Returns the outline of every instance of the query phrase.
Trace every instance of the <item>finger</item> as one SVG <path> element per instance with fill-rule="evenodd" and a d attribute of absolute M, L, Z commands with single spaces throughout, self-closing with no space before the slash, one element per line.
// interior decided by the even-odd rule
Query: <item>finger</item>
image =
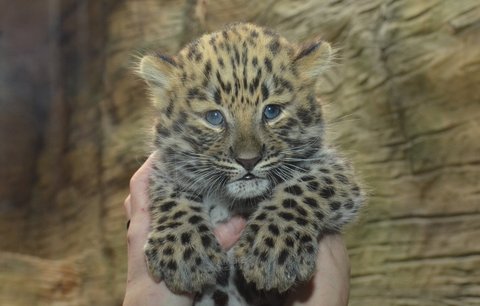
<path fill-rule="evenodd" d="M 126 204 L 129 208 L 130 216 L 130 224 L 127 235 L 128 245 L 128 279 L 133 280 L 142 275 L 149 275 L 145 264 L 144 253 L 144 246 L 147 240 L 150 227 L 150 216 L 148 212 L 149 203 L 148 192 L 148 179 L 153 159 L 154 154 L 152 154 L 133 176 L 130 182 L 130 189 L 131 193 Z"/>
<path fill-rule="evenodd" d="M 246 221 L 242 218 L 237 215 L 230 220 L 226 223 L 222 224 L 215 228 L 214 233 L 221 246 L 226 250 L 232 247 L 240 237 L 241 233 L 246 225 Z"/>
<path fill-rule="evenodd" d="M 348 306 L 349 288 L 350 266 L 348 256 L 344 242 L 340 235 L 327 235 L 320 241 L 319 250 L 316 262 L 316 272 L 312 280 L 300 287 L 291 294 L 286 305 L 291 306 Z"/>
<path fill-rule="evenodd" d="M 150 227 L 150 217 L 147 210 L 142 208 L 133 215 L 130 220 L 130 225 L 127 233 L 128 249 L 128 279 L 134 279 L 143 274 L 148 274 L 144 256 L 144 246 L 147 240 Z"/>
<path fill-rule="evenodd" d="M 125 200 L 124 203 L 124 205 L 125 213 L 128 221 L 131 217 L 131 198 L 130 193 Z"/>
<path fill-rule="evenodd" d="M 130 181 L 130 191 L 132 203 L 130 212 L 132 215 L 136 213 L 136 211 L 142 208 L 148 208 L 149 203 L 148 194 L 149 175 L 151 171 L 154 160 L 155 153 L 152 153 L 147 159 L 143 165 L 138 169 L 132 177 Z"/>

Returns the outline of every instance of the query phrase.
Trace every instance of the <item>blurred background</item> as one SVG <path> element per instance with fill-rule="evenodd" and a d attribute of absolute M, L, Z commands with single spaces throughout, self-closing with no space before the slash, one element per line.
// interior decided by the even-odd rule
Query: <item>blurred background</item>
<path fill-rule="evenodd" d="M 352 269 L 351 306 L 397 306 L 480 305 L 480 2 L 476 0 L 304 0 L 178 0 L 24 0 L 0 1 L 0 306 L 39 305 L 122 305 L 126 277 L 126 236 L 123 202 L 128 193 L 128 181 L 148 153 L 148 134 L 151 112 L 144 85 L 132 72 L 134 57 L 149 49 L 159 49 L 172 55 L 187 42 L 205 32 L 216 30 L 233 21 L 248 21 L 273 28 L 292 41 L 303 41 L 320 35 L 338 48 L 338 64 L 325 74 L 319 84 L 319 95 L 324 98 L 330 136 L 354 162 L 370 192 L 369 205 L 358 222 L 346 230 Z"/>

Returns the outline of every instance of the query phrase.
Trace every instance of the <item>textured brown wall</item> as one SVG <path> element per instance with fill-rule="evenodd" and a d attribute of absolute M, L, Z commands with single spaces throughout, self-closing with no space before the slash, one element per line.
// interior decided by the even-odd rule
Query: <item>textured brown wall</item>
<path fill-rule="evenodd" d="M 274 28 L 291 40 L 301 41 L 320 34 L 338 48 L 339 63 L 322 78 L 319 92 L 328 103 L 329 134 L 354 161 L 371 191 L 370 202 L 358 223 L 346 231 L 352 265 L 351 306 L 396 305 L 480 305 L 480 48 L 480 3 L 476 0 L 384 1 L 380 0 L 330 1 L 165 0 L 35 1 L 0 2 L 0 258 L 0 305 L 121 305 L 125 278 L 125 221 L 122 204 L 128 192 L 128 179 L 144 159 L 149 119 L 149 108 L 143 85 L 131 72 L 134 55 L 154 47 L 171 54 L 195 36 L 233 21 L 251 21 Z"/>

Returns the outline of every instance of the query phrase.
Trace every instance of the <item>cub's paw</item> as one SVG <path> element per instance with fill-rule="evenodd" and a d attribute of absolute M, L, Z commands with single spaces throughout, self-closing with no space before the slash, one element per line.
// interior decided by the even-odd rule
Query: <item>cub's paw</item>
<path fill-rule="evenodd" d="M 285 291 L 292 287 L 295 283 L 307 281 L 311 278 L 315 268 L 315 262 L 318 246 L 316 236 L 311 232 L 300 229 L 294 229 L 290 226 L 281 229 L 279 225 L 273 224 L 252 224 L 248 225 L 234 250 L 235 257 L 238 265 L 245 279 L 249 282 L 254 283 L 259 290 L 266 290 L 275 289 L 281 292 Z"/>
<path fill-rule="evenodd" d="M 145 252 L 147 265 L 151 274 L 156 281 L 164 281 L 169 289 L 175 292 L 200 292 L 206 287 L 215 284 L 217 277 L 224 267 L 228 267 L 226 255 L 221 249 L 212 233 L 210 232 L 200 234 L 195 232 L 173 233 L 151 233 L 149 238 L 145 246 Z"/>

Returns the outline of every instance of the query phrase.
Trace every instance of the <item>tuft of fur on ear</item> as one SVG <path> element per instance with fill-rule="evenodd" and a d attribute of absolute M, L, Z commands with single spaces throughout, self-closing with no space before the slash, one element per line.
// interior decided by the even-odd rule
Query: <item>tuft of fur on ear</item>
<path fill-rule="evenodd" d="M 310 79 L 317 79 L 330 65 L 332 58 L 333 52 L 330 44 L 324 41 L 318 40 L 312 43 L 307 44 L 300 48 L 296 54 L 294 60 L 294 62 L 300 74 Z"/>
<path fill-rule="evenodd" d="M 162 55 L 145 55 L 141 60 L 137 72 L 147 83 L 150 87 L 153 95 L 159 98 L 163 98 L 164 93 L 171 87 L 171 82 L 175 72 L 177 65 L 174 59 L 170 57 Z"/>

